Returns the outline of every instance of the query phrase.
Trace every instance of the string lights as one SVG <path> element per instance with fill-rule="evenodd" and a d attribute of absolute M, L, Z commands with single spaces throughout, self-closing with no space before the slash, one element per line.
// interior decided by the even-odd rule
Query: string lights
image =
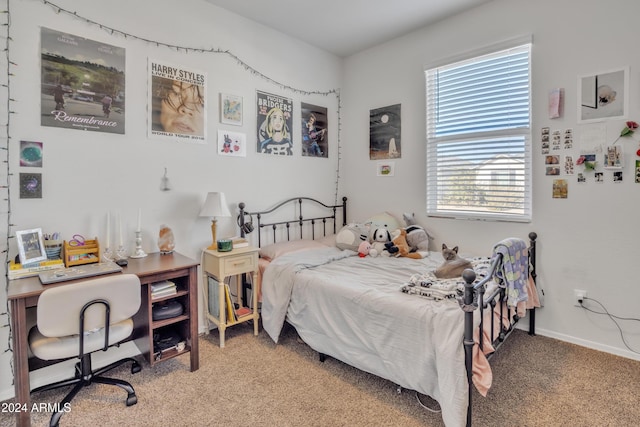
<path fill-rule="evenodd" d="M 319 95 L 324 96 L 335 96 L 337 101 L 337 155 L 335 175 L 335 188 L 334 201 L 338 204 L 338 198 L 342 150 L 341 137 L 342 128 L 341 115 L 341 98 L 339 89 L 323 90 L 302 90 L 281 82 L 264 74 L 230 51 L 218 48 L 203 49 L 177 45 L 144 38 L 100 23 L 63 8 L 47 0 L 42 0 L 43 4 L 52 8 L 56 14 L 63 14 L 98 27 L 111 35 L 141 41 L 158 48 L 166 48 L 180 52 L 202 54 L 216 54 L 225 55 L 231 58 L 248 73 L 266 81 L 284 91 L 290 92 L 303 96 Z M 4 35 L 0 35 L 0 40 L 4 41 L 2 51 L 5 51 L 6 81 L 0 81 L 0 90 L 6 94 L 6 109 L 3 120 L 0 126 L 4 131 L 0 130 L 0 148 L 5 154 L 4 162 L 6 171 L 0 183 L 0 190 L 6 189 L 6 195 L 2 200 L 6 209 L 3 210 L 7 218 L 6 241 L 1 249 L 7 272 L 9 263 L 9 240 L 12 236 L 11 206 L 10 184 L 11 170 L 9 162 L 11 115 L 15 113 L 11 105 L 17 101 L 11 97 L 11 79 L 14 75 L 12 69 L 18 65 L 10 59 L 10 48 L 13 41 L 11 37 L 11 27 L 10 0 L 5 0 L 7 6 L 0 14 L 4 19 L 1 25 L 5 27 Z M 7 298 L 4 310 L 0 314 L 0 328 L 9 328 L 7 347 L 2 353 L 13 353 L 12 344 L 12 333 L 9 318 L 9 304 Z M 5 291 L 8 296 L 8 274 L 5 274 Z M 12 377 L 14 376 L 13 356 L 10 361 Z"/>

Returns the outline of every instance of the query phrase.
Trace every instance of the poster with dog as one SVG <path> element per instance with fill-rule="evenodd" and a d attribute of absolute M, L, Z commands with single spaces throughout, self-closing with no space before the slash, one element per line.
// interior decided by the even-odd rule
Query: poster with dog
<path fill-rule="evenodd" d="M 607 119 L 615 119 L 625 117 L 628 104 L 627 87 L 628 89 L 628 69 L 613 71 L 593 75 L 581 76 L 578 80 L 579 87 L 578 90 L 579 97 L 578 104 L 578 117 L 580 122 L 599 121 Z"/>

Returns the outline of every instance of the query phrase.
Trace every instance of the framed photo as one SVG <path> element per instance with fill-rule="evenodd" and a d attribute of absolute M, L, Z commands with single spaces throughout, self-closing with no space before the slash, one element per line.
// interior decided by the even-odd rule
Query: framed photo
<path fill-rule="evenodd" d="M 220 123 L 241 126 L 243 122 L 243 97 L 229 94 L 220 93 Z"/>
<path fill-rule="evenodd" d="M 618 119 L 626 117 L 628 109 L 629 67 L 618 70 L 606 72 L 598 74 L 582 76 L 578 77 L 578 122 L 586 122 L 601 121 L 611 119 Z"/>
<path fill-rule="evenodd" d="M 395 162 L 391 161 L 393 162 L 377 162 L 376 166 L 377 170 L 377 176 L 381 176 L 386 177 L 394 176 L 395 172 Z"/>
<path fill-rule="evenodd" d="M 44 245 L 43 234 L 41 228 L 20 231 L 16 231 L 16 238 L 19 254 L 20 261 L 23 266 L 34 263 L 46 260 L 47 257 Z"/>

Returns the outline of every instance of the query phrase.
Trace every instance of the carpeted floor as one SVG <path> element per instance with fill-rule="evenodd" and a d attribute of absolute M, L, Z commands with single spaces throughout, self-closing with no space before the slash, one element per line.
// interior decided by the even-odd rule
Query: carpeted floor
<path fill-rule="evenodd" d="M 298 339 L 293 328 L 286 328 L 281 343 L 276 346 L 263 331 L 255 338 L 250 325 L 244 324 L 227 329 L 226 348 L 219 349 L 217 332 L 200 337 L 200 370 L 189 373 L 187 355 L 150 367 L 144 362 L 142 372 L 131 376 L 128 366 L 112 371 L 112 376 L 129 380 L 137 391 L 138 405 L 125 407 L 126 393 L 119 388 L 95 384 L 82 391 L 72 402 L 71 411 L 62 417 L 60 426 L 241 426 L 444 426 L 439 413 L 428 412 L 419 405 L 414 392 L 405 390 L 399 395 L 394 384 L 350 367 L 332 358 L 321 364 L 316 353 Z M 487 398 L 473 393 L 474 426 L 637 426 L 640 415 L 637 394 L 640 389 L 640 363 L 540 336 L 532 337 L 517 329 L 492 360 L 494 384 Z M 33 395 L 34 402 L 52 403 L 61 400 L 66 391 L 57 390 Z M 32 413 L 32 426 L 47 426 L 50 413 Z M 14 426 L 14 416 L 0 412 L 0 427 Z"/>

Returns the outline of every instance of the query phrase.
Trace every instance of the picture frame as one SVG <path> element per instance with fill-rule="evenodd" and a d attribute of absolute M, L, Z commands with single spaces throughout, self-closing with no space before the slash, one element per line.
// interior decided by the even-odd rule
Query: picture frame
<path fill-rule="evenodd" d="M 376 172 L 377 176 L 387 177 L 391 177 L 395 175 L 395 162 L 391 161 L 393 162 L 377 162 L 376 165 Z"/>
<path fill-rule="evenodd" d="M 584 123 L 624 118 L 627 116 L 629 101 L 629 67 L 595 74 L 578 76 L 578 108 L 577 115 L 579 123 Z"/>
<path fill-rule="evenodd" d="M 242 126 L 243 122 L 243 97 L 235 95 L 223 93 L 220 93 L 220 122 L 223 124 Z"/>
<path fill-rule="evenodd" d="M 16 231 L 16 240 L 18 248 L 19 256 L 20 261 L 23 267 L 27 265 L 47 260 L 47 255 L 45 249 L 42 228 L 36 228 L 34 229 Z"/>

